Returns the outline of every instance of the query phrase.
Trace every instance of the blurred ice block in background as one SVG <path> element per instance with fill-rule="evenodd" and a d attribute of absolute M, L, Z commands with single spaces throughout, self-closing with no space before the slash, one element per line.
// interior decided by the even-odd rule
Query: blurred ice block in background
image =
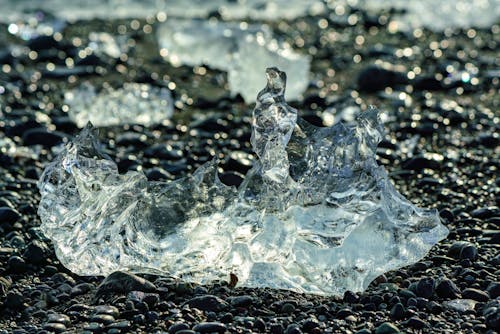
<path fill-rule="evenodd" d="M 128 124 L 139 124 L 148 126 L 161 123 L 162 121 L 171 117 L 173 112 L 173 102 L 170 91 L 166 88 L 155 87 L 147 84 L 131 83 L 125 83 L 122 88 L 116 89 L 109 87 L 97 92 L 95 87 L 91 84 L 86 82 L 76 89 L 65 93 L 65 102 L 69 107 L 69 116 L 81 129 L 90 121 L 94 126 L 101 127 Z"/>
<path fill-rule="evenodd" d="M 212 68 L 227 71 L 229 87 L 233 95 L 240 93 L 247 103 L 254 100 L 259 90 L 265 83 L 265 78 L 256 70 L 273 66 L 278 66 L 287 72 L 292 84 L 288 87 L 287 96 L 288 100 L 297 100 L 307 87 L 310 67 L 310 57 L 298 54 L 286 44 L 279 43 L 274 39 L 271 31 L 264 25 L 243 25 L 239 23 L 201 20 L 187 20 L 169 19 L 158 28 L 159 46 L 166 59 L 175 65 L 185 64 L 192 66 L 204 64 Z"/>

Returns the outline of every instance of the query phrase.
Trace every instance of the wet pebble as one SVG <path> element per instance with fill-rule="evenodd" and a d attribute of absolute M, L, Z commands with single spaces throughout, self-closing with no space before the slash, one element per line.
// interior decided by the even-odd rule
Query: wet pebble
<path fill-rule="evenodd" d="M 224 324 L 217 322 L 203 322 L 194 326 L 193 329 L 195 332 L 204 333 L 223 333 L 225 332 L 227 328 Z"/>
<path fill-rule="evenodd" d="M 216 296 L 212 295 L 201 295 L 203 296 L 198 296 L 191 299 L 185 303 L 192 308 L 196 308 L 203 311 L 219 311 L 227 307 L 227 303 L 220 298 Z"/>
<path fill-rule="evenodd" d="M 64 324 L 60 323 L 46 323 L 43 327 L 43 329 L 48 331 L 51 332 L 57 333 L 61 333 L 66 331 L 66 327 Z"/>
<path fill-rule="evenodd" d="M 129 273 L 120 271 L 116 271 L 107 276 L 99 286 L 96 292 L 96 296 L 112 293 L 117 293 L 133 291 L 134 290 L 148 292 L 153 292 L 156 290 L 156 286 L 149 281 L 136 275 Z"/>
<path fill-rule="evenodd" d="M 21 216 L 18 211 L 10 207 L 7 207 L 3 206 L 5 207 L 0 207 L 0 223 L 11 224 L 13 224 L 17 222 L 21 217 Z"/>
<path fill-rule="evenodd" d="M 471 299 L 480 302 L 487 302 L 490 298 L 490 297 L 487 292 L 472 288 L 467 288 L 462 291 L 462 297 L 466 299 Z"/>
<path fill-rule="evenodd" d="M 393 324 L 389 322 L 384 322 L 376 328 L 375 333 L 376 334 L 387 334 L 400 333 L 400 330 Z"/>
<path fill-rule="evenodd" d="M 438 283 L 435 290 L 436 290 L 436 294 L 440 297 L 453 299 L 454 298 L 458 298 L 460 294 L 460 291 L 456 284 L 451 281 L 451 280 L 447 279 L 443 279 L 438 282 Z"/>

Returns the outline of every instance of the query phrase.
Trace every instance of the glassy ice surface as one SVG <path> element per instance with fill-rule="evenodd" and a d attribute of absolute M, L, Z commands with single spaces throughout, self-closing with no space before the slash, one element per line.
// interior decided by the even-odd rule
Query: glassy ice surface
<path fill-rule="evenodd" d="M 43 233 L 53 241 L 58 259 L 70 270 L 81 275 L 105 275 L 117 270 L 166 273 L 191 281 L 205 283 L 217 279 L 226 280 L 231 272 L 236 274 L 242 286 L 279 288 L 326 295 L 341 295 L 345 290 L 361 291 L 380 274 L 415 262 L 424 257 L 431 247 L 446 236 L 448 231 L 440 222 L 436 211 L 417 208 L 396 191 L 383 167 L 378 166 L 375 159 L 375 151 L 383 132 L 376 109 L 372 108 L 359 114 L 352 125 L 340 122 L 329 128 L 318 128 L 302 120 L 294 109 L 286 104 L 284 97 L 286 80 L 285 73 L 271 67 L 267 72 L 267 87 L 259 93 L 253 114 L 251 142 L 258 159 L 238 189 L 225 186 L 218 178 L 216 160 L 205 164 L 191 176 L 170 182 L 148 182 L 143 173 L 134 171 L 119 174 L 115 163 L 100 150 L 93 128 L 89 125 L 45 170 L 38 184 L 42 196 L 39 208 Z"/>
<path fill-rule="evenodd" d="M 75 20 L 99 18 L 103 19 L 124 18 L 144 18 L 164 10 L 170 17 L 199 18 L 204 18 L 215 12 L 219 11 L 224 19 L 240 19 L 247 18 L 263 20 L 291 19 L 307 15 L 314 15 L 324 12 L 326 5 L 320 0 L 240 0 L 236 1 L 228 0 L 194 0 L 190 1 L 180 0 L 144 0 L 140 1 L 130 0 L 90 0 L 82 1 L 48 0 L 41 1 L 25 0 L 0 0 L 0 21 L 26 19 L 26 13 L 32 13 L 42 10 L 68 20 Z"/>
<path fill-rule="evenodd" d="M 78 127 L 83 128 L 89 121 L 95 126 L 99 127 L 128 124 L 140 124 L 148 126 L 154 124 L 159 124 L 164 120 L 170 118 L 173 113 L 173 102 L 170 91 L 166 88 L 155 87 L 148 84 L 132 83 L 124 83 L 123 87 L 118 89 L 108 88 L 104 88 L 99 93 L 92 84 L 86 82 L 77 88 L 71 91 L 65 93 L 65 102 L 69 107 L 69 117 L 76 123 Z"/>
<path fill-rule="evenodd" d="M 296 53 L 287 45 L 278 43 L 273 37 L 271 31 L 264 25 L 247 25 L 243 29 L 239 23 L 198 20 L 189 20 L 169 19 L 158 27 L 158 36 L 160 48 L 166 53 L 166 59 L 175 65 L 185 64 L 192 66 L 205 64 L 210 67 L 228 72 L 228 81 L 230 90 L 233 94 L 240 93 L 246 102 L 253 101 L 260 88 L 265 85 L 265 78 L 254 69 L 277 66 L 289 74 L 291 84 L 288 88 L 286 97 L 291 100 L 298 100 L 308 85 L 308 80 L 310 64 L 310 57 Z"/>

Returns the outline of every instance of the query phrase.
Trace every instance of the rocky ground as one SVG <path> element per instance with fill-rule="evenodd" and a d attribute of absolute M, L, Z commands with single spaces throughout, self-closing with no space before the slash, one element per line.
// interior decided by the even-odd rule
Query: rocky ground
<path fill-rule="evenodd" d="M 119 272 L 107 277 L 82 277 L 72 274 L 57 261 L 52 245 L 37 229 L 40 223 L 37 213 L 39 197 L 36 183 L 45 164 L 53 158 L 59 144 L 79 132 L 69 119 L 63 100 L 63 92 L 87 79 L 98 87 L 105 82 L 117 87 L 124 81 L 145 82 L 170 88 L 176 101 L 174 119 L 154 127 L 130 126 L 103 128 L 101 136 L 109 154 L 118 162 L 120 170 L 143 169 L 150 179 L 173 179 L 190 172 L 216 154 L 222 158 L 221 169 L 223 182 L 238 185 L 253 161 L 249 143 L 251 107 L 227 92 L 227 74 L 202 67 L 173 67 L 159 57 L 155 35 L 156 19 L 75 22 L 54 35 L 25 41 L 8 33 L 6 24 L 0 28 L 0 138 L 11 138 L 18 150 L 0 149 L 0 333 L 44 333 L 55 332 L 120 333 L 124 332 L 171 333 L 265 333 L 493 333 L 500 330 L 499 239 L 498 181 L 499 147 L 499 24 L 487 29 L 462 29 L 437 33 L 424 29 L 401 33 L 391 23 L 391 13 L 375 15 L 347 8 L 340 15 L 309 17 L 272 25 L 279 37 L 313 58 L 310 84 L 302 103 L 295 103 L 302 116 L 315 124 L 330 125 L 337 114 L 375 104 L 383 113 L 387 134 L 378 151 L 379 163 L 386 167 L 400 192 L 418 206 L 438 209 L 451 234 L 418 263 L 380 276 L 364 293 L 348 293 L 340 297 L 321 297 L 277 290 L 236 288 L 229 281 L 200 286 L 165 277 L 139 276 Z M 82 53 L 92 30 L 127 36 L 130 51 L 118 59 Z"/>

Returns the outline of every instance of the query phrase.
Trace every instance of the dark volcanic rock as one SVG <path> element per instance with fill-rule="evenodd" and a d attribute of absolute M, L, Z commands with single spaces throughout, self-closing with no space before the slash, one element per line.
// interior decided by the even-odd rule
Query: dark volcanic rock
<path fill-rule="evenodd" d="M 216 296 L 212 295 L 204 295 L 198 296 L 193 298 L 185 303 L 192 308 L 196 308 L 203 311 L 219 311 L 227 307 L 228 304 L 223 300 Z"/>
<path fill-rule="evenodd" d="M 367 91 L 372 92 L 382 90 L 387 87 L 391 87 L 398 84 L 404 84 L 408 82 L 408 79 L 405 73 L 396 69 L 392 66 L 383 67 L 375 65 L 370 65 L 361 71 L 358 76 L 357 81 L 358 88 L 363 91 Z"/>
<path fill-rule="evenodd" d="M 116 271 L 107 276 L 99 286 L 96 292 L 96 296 L 100 296 L 106 294 L 120 293 L 132 291 L 137 290 L 137 291 L 152 292 L 156 291 L 156 286 L 149 281 L 136 275 L 129 273 L 120 271 Z"/>
<path fill-rule="evenodd" d="M 12 224 L 18 221 L 21 217 L 19 213 L 15 209 L 8 207 L 0 207 L 0 223 Z"/>

